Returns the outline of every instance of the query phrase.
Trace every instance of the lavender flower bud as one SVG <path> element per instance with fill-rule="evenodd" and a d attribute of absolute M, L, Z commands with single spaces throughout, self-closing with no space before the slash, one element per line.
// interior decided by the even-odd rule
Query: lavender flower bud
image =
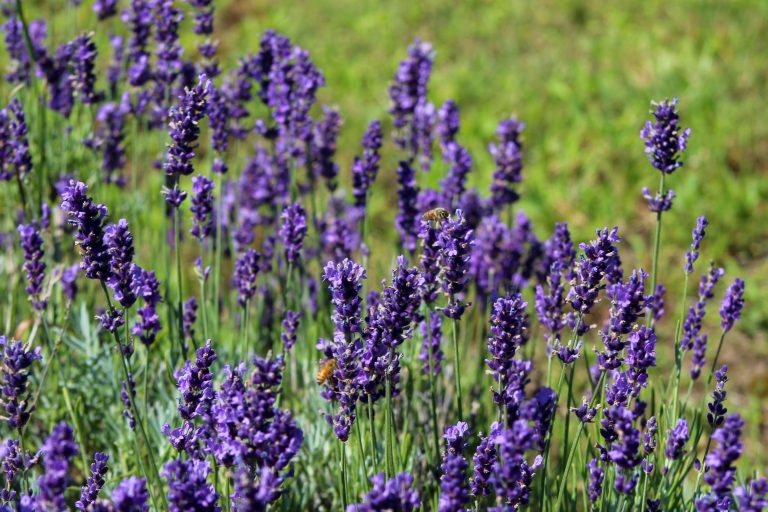
<path fill-rule="evenodd" d="M 685 150 L 691 131 L 689 127 L 683 130 L 678 126 L 679 116 L 676 108 L 678 100 L 675 98 L 671 101 L 666 100 L 659 103 L 654 102 L 650 103 L 656 109 L 651 112 L 657 122 L 647 121 L 640 133 L 641 138 L 645 139 L 645 152 L 653 167 L 666 174 L 670 174 L 683 165 L 680 156 Z"/>
<path fill-rule="evenodd" d="M 29 376 L 29 369 L 36 360 L 42 359 L 39 347 L 32 351 L 20 341 L 10 340 L 4 336 L 0 336 L 0 385 L 0 402 L 5 412 L 4 417 L 11 429 L 18 429 L 24 427 L 29 419 L 31 411 L 29 404 L 28 382 Z"/>
<path fill-rule="evenodd" d="M 256 288 L 256 278 L 260 269 L 259 262 L 261 255 L 253 249 L 249 249 L 236 261 L 235 270 L 233 277 L 233 285 L 238 291 L 238 301 L 241 306 L 245 307 L 255 294 Z"/>
<path fill-rule="evenodd" d="M 43 444 L 42 450 L 44 454 L 43 465 L 43 474 L 38 478 L 39 495 L 34 498 L 36 506 L 42 510 L 46 510 L 59 512 L 68 510 L 67 503 L 65 497 L 65 491 L 70 482 L 69 473 L 70 460 L 78 454 L 78 446 L 75 442 L 73 430 L 64 421 L 53 427 L 50 435 Z"/>
<path fill-rule="evenodd" d="M 745 284 L 743 280 L 736 278 L 727 290 L 720 308 L 721 324 L 723 332 L 727 332 L 731 330 L 735 322 L 741 318 L 741 313 L 744 303 L 743 297 Z"/>
<path fill-rule="evenodd" d="M 169 487 L 168 498 L 170 512 L 186 512 L 192 510 L 203 512 L 216 512 L 221 509 L 217 506 L 219 497 L 213 485 L 208 484 L 207 480 L 210 470 L 209 461 L 191 459 L 184 461 L 177 459 L 166 464 L 160 474 L 167 478 Z"/>
<path fill-rule="evenodd" d="M 468 425 L 464 422 L 460 422 L 453 426 L 447 427 L 444 436 L 447 443 L 447 448 L 441 466 L 441 470 L 439 512 L 456 512 L 465 510 L 465 506 L 469 503 L 469 490 L 467 485 L 466 476 L 468 464 L 462 452 L 467 448 L 466 437 L 468 430 Z"/>
<path fill-rule="evenodd" d="M 388 481 L 383 472 L 369 478 L 374 488 L 363 498 L 363 502 L 356 504 L 352 504 L 347 507 L 346 512 L 374 512 L 382 510 L 396 510 L 402 512 L 411 512 L 421 506 L 421 501 L 417 490 L 413 489 L 413 476 L 409 473 L 401 473 L 396 475 Z"/>
<path fill-rule="evenodd" d="M 110 274 L 110 261 L 108 248 L 104 241 L 104 225 L 107 215 L 107 208 L 102 204 L 94 204 L 92 199 L 86 193 L 88 188 L 84 183 L 71 180 L 62 194 L 61 209 L 68 214 L 70 223 L 76 227 L 75 243 L 80 249 L 82 256 L 81 268 L 85 271 L 86 278 L 106 281 Z"/>
<path fill-rule="evenodd" d="M 83 104 L 88 105 L 100 102 L 103 98 L 103 93 L 94 90 L 96 80 L 95 69 L 95 60 L 97 56 L 97 49 L 95 44 L 92 39 L 93 34 L 83 34 L 71 42 L 73 54 L 72 62 L 73 70 L 70 76 L 71 88 Z"/>
<path fill-rule="evenodd" d="M 26 273 L 27 282 L 28 284 L 25 290 L 29 295 L 29 299 L 32 303 L 33 308 L 38 311 L 46 310 L 47 300 L 43 296 L 43 283 L 46 265 L 43 260 L 44 254 L 42 237 L 35 223 L 27 225 L 19 225 L 18 230 L 21 240 L 21 244 L 24 254 L 24 261 L 23 268 Z"/>
<path fill-rule="evenodd" d="M 303 207 L 297 202 L 294 203 L 284 208 L 281 216 L 282 224 L 278 233 L 285 248 L 285 254 L 288 264 L 297 265 L 300 261 L 303 244 L 307 231 L 306 215 Z"/>
<path fill-rule="evenodd" d="M 198 175 L 192 178 L 193 191 L 191 211 L 193 215 L 193 226 L 190 230 L 190 234 L 196 238 L 201 242 L 209 236 L 213 228 L 213 195 L 214 185 L 212 180 L 202 175 Z"/>
<path fill-rule="evenodd" d="M 83 511 L 87 511 L 92 504 L 96 501 L 101 490 L 105 483 L 105 476 L 108 470 L 107 462 L 110 457 L 106 454 L 97 452 L 94 456 L 94 463 L 91 464 L 90 469 L 91 473 L 87 480 L 87 484 L 82 487 L 80 499 L 75 504 L 77 509 Z"/>
<path fill-rule="evenodd" d="M 693 265 L 698 258 L 699 254 L 699 246 L 705 235 L 705 230 L 709 223 L 706 217 L 702 216 L 697 219 L 697 224 L 692 233 L 692 240 L 691 249 L 686 252 L 686 263 L 684 269 L 687 275 L 693 273 Z"/>
<path fill-rule="evenodd" d="M 461 317 L 467 305 L 461 302 L 461 298 L 465 290 L 469 277 L 469 266 L 472 248 L 474 244 L 474 234 L 466 223 L 461 210 L 456 210 L 455 219 L 452 218 L 444 222 L 436 244 L 440 250 L 439 259 L 443 274 L 442 288 L 449 298 L 449 305 L 444 312 L 446 316 L 457 320 Z"/>
<path fill-rule="evenodd" d="M 419 210 L 417 206 L 418 191 L 419 191 L 415 178 L 415 173 L 413 167 L 406 162 L 402 161 L 398 163 L 397 176 L 399 186 L 398 191 L 398 213 L 396 217 L 396 226 L 400 235 L 401 244 L 404 249 L 413 252 L 416 247 L 416 241 L 418 234 L 418 224 Z"/>
<path fill-rule="evenodd" d="M 196 350 L 197 357 L 194 364 L 188 361 L 174 375 L 177 382 L 177 387 L 181 396 L 178 402 L 178 410 L 180 418 L 184 420 L 190 420 L 199 417 L 207 421 L 215 395 L 213 388 L 213 375 L 210 368 L 217 357 L 211 346 L 211 340 L 208 340 L 205 345 Z"/>
<path fill-rule="evenodd" d="M 133 243 L 133 236 L 128 229 L 128 222 L 124 219 L 120 219 L 117 224 L 107 226 L 104 236 L 104 243 L 110 256 L 110 276 L 107 281 L 108 286 L 113 290 L 114 299 L 125 309 L 130 308 L 135 302 L 137 298 L 138 281 L 141 275 L 141 269 L 133 263 L 134 250 Z"/>
<path fill-rule="evenodd" d="M 146 479 L 132 476 L 121 481 L 114 490 L 111 497 L 115 512 L 148 512 L 149 508 L 148 502 L 150 498 L 146 485 Z"/>
<path fill-rule="evenodd" d="M 205 116 L 207 105 L 207 99 L 210 88 L 210 84 L 205 75 L 201 75 L 196 86 L 185 91 L 179 98 L 179 103 L 169 111 L 169 132 L 172 142 L 167 152 L 163 166 L 168 175 L 174 177 L 181 175 L 191 175 L 194 171 L 192 160 L 195 156 L 194 152 L 200 131 L 198 123 Z"/>
<path fill-rule="evenodd" d="M 604 477 L 604 470 L 599 465 L 598 460 L 593 458 L 587 465 L 589 472 L 589 485 L 588 492 L 590 503 L 596 503 L 602 492 L 602 488 Z"/>
<path fill-rule="evenodd" d="M 669 430 L 667 437 L 667 443 L 665 447 L 665 456 L 672 461 L 678 459 L 684 455 L 684 448 L 689 439 L 688 422 L 684 419 L 678 419 L 676 424 L 673 428 Z"/>
<path fill-rule="evenodd" d="M 282 326 L 283 330 L 281 334 L 281 340 L 283 344 L 283 348 L 286 353 L 290 352 L 290 351 L 297 341 L 297 332 L 302 314 L 299 312 L 293 312 L 288 309 L 282 322 Z"/>
<path fill-rule="evenodd" d="M 362 157 L 355 157 L 352 167 L 352 178 L 353 194 L 355 201 L 355 206 L 359 208 L 365 208 L 370 188 L 376 180 L 380 165 L 380 152 L 383 138 L 382 133 L 381 124 L 378 120 L 374 120 L 369 125 L 362 139 L 363 153 Z"/>
<path fill-rule="evenodd" d="M 518 200 L 520 195 L 512 188 L 522 181 L 522 144 L 520 140 L 521 134 L 526 124 L 513 118 L 504 120 L 499 123 L 496 133 L 499 140 L 498 144 L 491 144 L 488 149 L 496 164 L 496 169 L 493 174 L 493 181 L 491 187 L 491 206 L 495 211 L 499 211 Z"/>

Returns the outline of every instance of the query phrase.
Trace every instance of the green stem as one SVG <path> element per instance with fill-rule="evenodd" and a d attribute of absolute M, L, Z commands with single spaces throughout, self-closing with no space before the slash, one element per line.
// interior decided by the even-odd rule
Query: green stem
<path fill-rule="evenodd" d="M 431 325 L 431 313 L 425 303 L 424 308 L 427 310 L 425 314 L 426 323 L 428 352 L 428 375 L 430 394 L 430 403 L 432 426 L 435 460 L 437 460 L 439 455 L 439 437 L 436 408 L 436 398 L 435 379 L 433 361 L 433 351 Z"/>
<path fill-rule="evenodd" d="M 458 412 L 458 418 L 463 419 L 464 418 L 463 414 L 462 403 L 463 402 L 460 376 L 461 372 L 457 331 L 457 324 L 458 320 L 454 318 L 452 321 L 452 334 L 455 363 L 455 367 L 454 371 L 455 375 L 455 382 L 457 398 Z"/>
<path fill-rule="evenodd" d="M 215 224 L 215 241 L 216 247 L 214 267 L 214 314 L 216 329 L 217 339 L 221 338 L 220 330 L 221 291 L 221 269 L 223 249 L 222 250 L 223 226 L 223 201 L 222 174 L 216 174 L 216 190 L 218 190 L 217 205 L 217 221 Z"/>
<path fill-rule="evenodd" d="M 366 484 L 364 483 L 368 481 L 368 476 L 367 459 L 362 438 L 362 434 L 361 430 L 360 423 L 361 417 L 355 423 L 357 433 L 358 447 L 359 452 L 362 463 L 363 474 L 361 480 L 361 486 Z M 370 491 L 370 483 L 368 483 L 368 487 Z"/>
<path fill-rule="evenodd" d="M 713 361 L 708 379 L 708 385 L 711 384 L 712 379 L 716 370 L 717 363 L 720 355 L 726 333 L 726 331 L 722 331 L 719 341 L 717 351 Z"/>
<path fill-rule="evenodd" d="M 128 389 L 127 395 L 129 399 L 130 408 L 132 410 L 141 435 L 145 444 L 150 462 L 153 472 L 153 479 L 158 487 L 159 495 L 163 503 L 163 509 L 167 511 L 168 507 L 165 495 L 162 489 L 162 483 L 154 456 L 151 444 L 145 430 L 141 415 L 138 408 L 136 407 L 133 395 L 130 391 L 129 382 L 130 382 L 128 368 L 120 337 L 116 329 L 113 334 L 117 349 L 119 353 L 124 380 Z M 109 310 L 114 313 L 114 308 L 111 302 L 107 288 L 104 282 L 100 281 L 101 286 L 106 298 Z M 141 467 L 141 454 L 138 445 L 138 438 L 137 440 L 137 458 Z M 150 492 L 153 502 L 155 502 L 154 492 Z"/>
<path fill-rule="evenodd" d="M 657 214 L 654 241 L 651 281 L 651 293 L 655 293 L 658 277 L 658 261 L 660 249 L 662 221 L 662 213 L 660 210 Z M 665 179 L 665 173 L 662 171 L 659 186 L 659 194 L 664 195 Z M 648 315 L 646 324 L 649 328 L 653 319 L 652 315 Z"/>
<path fill-rule="evenodd" d="M 347 466 L 346 447 L 346 443 L 342 441 L 341 445 L 341 449 L 342 469 L 341 473 L 342 487 L 342 493 L 343 509 L 346 510 L 348 505 L 347 478 Z"/>
<path fill-rule="evenodd" d="M 175 259 L 176 267 L 177 289 L 177 301 L 178 319 L 177 323 L 178 329 L 178 335 L 180 339 L 184 340 L 183 317 L 183 288 L 181 264 L 181 258 L 180 235 L 181 223 L 180 221 L 181 209 L 177 207 L 173 212 L 174 235 L 175 245 Z M 187 354 L 185 349 L 183 356 L 185 359 Z"/>
<path fill-rule="evenodd" d="M 385 448 L 387 477 L 391 479 L 394 475 L 394 462 L 391 431 L 392 429 L 392 411 L 391 404 L 392 400 L 391 387 L 391 380 L 388 373 L 385 377 L 386 411 L 386 419 Z"/>
<path fill-rule="evenodd" d="M 374 473 L 378 473 L 378 467 L 377 446 L 375 432 L 375 427 L 374 420 L 372 399 L 371 395 L 368 395 L 367 406 L 368 404 L 368 420 L 370 435 L 370 440 L 372 460 L 374 471 Z"/>
<path fill-rule="evenodd" d="M 209 339 L 207 307 L 206 283 L 205 266 L 205 249 L 203 244 L 201 242 L 201 266 L 199 279 L 201 300 L 202 317 L 203 325 L 204 341 Z"/>

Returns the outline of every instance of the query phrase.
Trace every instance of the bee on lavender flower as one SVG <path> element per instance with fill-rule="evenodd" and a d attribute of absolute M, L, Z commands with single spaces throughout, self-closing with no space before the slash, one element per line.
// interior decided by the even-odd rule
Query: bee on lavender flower
<path fill-rule="evenodd" d="M 425 212 L 422 216 L 422 221 L 435 222 L 441 222 L 448 219 L 450 215 L 449 211 L 444 208 L 438 207 Z"/>
<path fill-rule="evenodd" d="M 337 367 L 336 361 L 333 357 L 321 362 L 320 368 L 316 375 L 316 381 L 318 385 L 322 385 L 327 382 L 330 383 L 333 378 L 332 374 Z"/>

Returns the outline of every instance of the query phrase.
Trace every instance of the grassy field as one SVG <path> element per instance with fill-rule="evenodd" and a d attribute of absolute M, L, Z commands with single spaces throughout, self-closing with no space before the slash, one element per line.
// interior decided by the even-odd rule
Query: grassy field
<path fill-rule="evenodd" d="M 619 225 L 626 268 L 641 266 L 649 270 L 655 216 L 647 208 L 640 191 L 645 186 L 655 190 L 659 175 L 647 161 L 639 134 L 652 100 L 679 96 L 682 124 L 693 128 L 684 166 L 666 181 L 678 194 L 673 208 L 664 218 L 659 280 L 677 293 L 682 284 L 684 255 L 696 217 L 704 213 L 711 221 L 701 254 L 726 268 L 728 283 L 737 275 L 747 280 L 745 316 L 735 336 L 729 336 L 721 360 L 733 368 L 728 400 L 747 418 L 749 449 L 768 441 L 768 304 L 763 298 L 768 282 L 768 130 L 765 104 L 768 76 L 768 2 L 738 0 L 726 2 L 684 0 L 672 3 L 659 0 L 608 3 L 596 1 L 498 1 L 394 0 L 387 2 L 343 0 L 293 1 L 224 0 L 216 3 L 216 33 L 221 42 L 219 54 L 227 70 L 244 52 L 256 52 L 263 29 L 274 28 L 308 50 L 327 79 L 319 100 L 339 107 L 344 120 L 339 147 L 342 183 L 349 188 L 349 169 L 366 125 L 378 117 L 389 127 L 387 86 L 414 37 L 431 41 L 437 53 L 428 96 L 437 105 L 451 98 L 462 108 L 462 127 L 458 140 L 470 149 L 476 164 L 469 182 L 486 193 L 494 167 L 487 149 L 500 119 L 515 114 L 526 123 L 524 173 L 519 207 L 530 216 L 541 239 L 550 236 L 554 222 L 567 221 L 577 241 L 589 239 L 597 227 Z M 376 284 L 389 273 L 397 245 L 392 223 L 397 207 L 396 156 L 387 137 L 382 169 L 372 195 L 372 226 L 376 236 L 368 282 Z M 49 19 L 49 41 L 61 42 L 95 26 L 103 66 L 109 57 L 108 30 L 117 19 L 98 25 L 89 9 L 65 7 L 65 0 L 30 1 L 29 16 Z M 140 256 L 153 258 L 164 208 L 158 196 L 136 194 L 123 202 L 118 190 L 104 186 L 98 196 L 109 204 L 114 216 L 127 215 L 133 221 Z M 159 191 L 160 174 L 148 172 L 151 160 L 165 149 L 166 135 L 133 133 L 141 148 L 139 158 L 130 158 L 129 170 L 147 190 Z M 671 294 L 658 348 L 667 364 L 680 297 Z M 744 457 L 751 466 L 764 467 L 767 457 L 759 450 L 748 450 Z M 422 183 L 436 185 L 445 169 L 440 162 L 431 174 L 418 176 Z M 231 160 L 234 171 L 251 150 L 238 145 Z M 322 446 L 320 426 L 307 433 L 309 446 Z M 91 165 L 96 161 L 83 150 L 71 165 Z M 10 212 L 1 206 L 4 232 L 14 228 Z M 189 30 L 183 30 L 186 48 L 194 55 L 194 39 Z M 706 323 L 715 327 L 719 319 L 713 302 Z M 51 125 L 63 133 L 64 122 L 53 120 Z M 73 133 L 86 134 L 87 121 Z M 87 324 L 85 309 L 77 317 Z M 0 68 L 6 55 L 0 51 Z"/>

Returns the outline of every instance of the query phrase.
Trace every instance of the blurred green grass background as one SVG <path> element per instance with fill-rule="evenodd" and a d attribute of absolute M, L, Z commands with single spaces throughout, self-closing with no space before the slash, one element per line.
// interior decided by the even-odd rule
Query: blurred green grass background
<path fill-rule="evenodd" d="M 670 312 L 677 309 L 685 249 L 697 216 L 705 213 L 710 221 L 699 270 L 711 259 L 726 267 L 728 282 L 739 274 L 747 280 L 747 305 L 740 335 L 729 339 L 722 360 L 745 370 L 744 354 L 750 354 L 749 371 L 735 374 L 740 389 L 751 389 L 759 413 L 761 397 L 768 396 L 768 302 L 761 299 L 768 284 L 768 240 L 766 224 L 768 189 L 768 126 L 765 105 L 768 89 L 768 2 L 737 0 L 727 2 L 705 1 L 501 1 L 393 0 L 386 2 L 351 0 L 216 1 L 216 31 L 225 70 L 244 52 L 256 52 L 263 29 L 275 28 L 309 51 L 328 81 L 320 94 L 321 102 L 338 106 L 345 120 L 339 150 L 343 179 L 349 184 L 349 167 L 367 123 L 377 117 L 388 121 L 387 85 L 415 36 L 432 42 L 437 53 L 430 86 L 430 99 L 437 105 L 450 98 L 458 102 L 463 116 L 459 140 L 473 152 L 476 167 L 470 182 L 486 191 L 494 165 L 486 150 L 499 119 L 516 113 L 526 123 L 524 180 L 520 205 L 532 219 L 540 237 L 548 237 L 555 221 L 568 221 L 576 240 L 588 239 L 596 227 L 619 225 L 626 264 L 650 269 L 650 249 L 654 218 L 641 198 L 641 187 L 657 188 L 658 174 L 647 162 L 639 135 L 652 99 L 679 96 L 683 125 L 693 128 L 684 166 L 666 182 L 678 193 L 673 210 L 665 215 L 659 279 L 672 291 L 667 298 Z M 62 0 L 29 3 L 31 17 L 42 16 L 50 21 L 50 38 L 58 43 L 82 30 L 96 30 L 103 63 L 107 61 L 109 24 L 98 24 L 86 5 L 75 11 Z M 396 201 L 395 155 L 389 154 L 373 194 L 373 222 L 383 250 L 394 237 L 392 226 Z M 194 56 L 192 31 L 183 29 L 186 49 Z M 714 303 L 707 318 L 713 325 L 718 317 Z M 437 175 L 426 178 L 435 184 L 443 167 L 436 166 Z M 164 142 L 157 138 L 157 152 Z"/>

